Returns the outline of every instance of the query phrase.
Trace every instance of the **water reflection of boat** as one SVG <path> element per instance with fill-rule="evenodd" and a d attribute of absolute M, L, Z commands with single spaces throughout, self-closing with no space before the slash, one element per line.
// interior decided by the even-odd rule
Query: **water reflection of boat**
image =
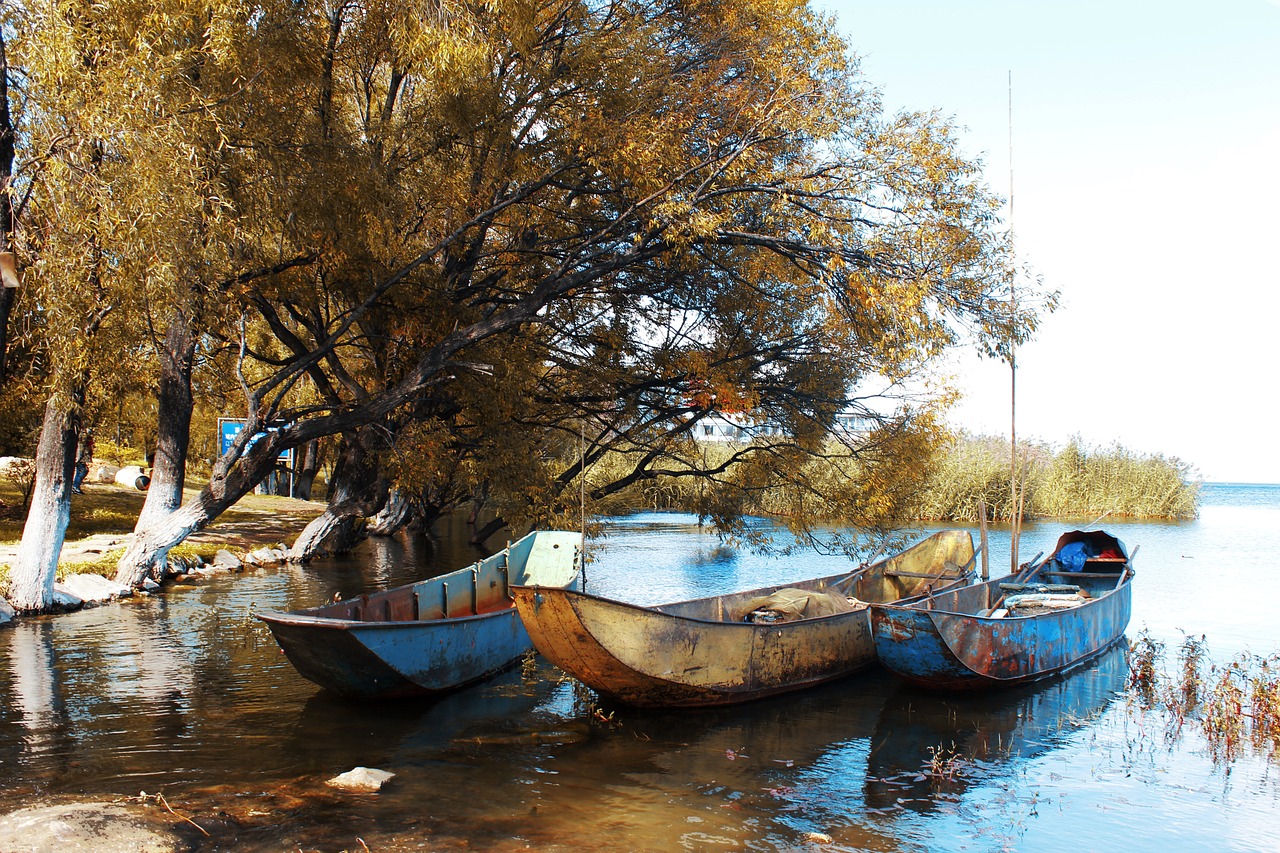
<path fill-rule="evenodd" d="M 903 683 L 887 698 L 873 736 L 865 785 L 865 801 L 869 808 L 903 807 L 925 812 L 938 803 L 940 793 L 952 797 L 964 791 L 980 770 L 984 775 L 1010 768 L 1064 744 L 1080 725 L 1097 719 L 1123 691 L 1127 673 L 1127 643 L 1120 642 L 1072 673 L 1010 690 L 944 694 Z"/>
<path fill-rule="evenodd" d="M 521 733 L 543 722 L 536 709 L 549 700 L 556 687 L 553 679 L 534 677 L 515 667 L 498 674 L 471 689 L 452 691 L 419 701 L 375 703 L 361 708 L 360 714 L 351 714 L 351 703 L 326 691 L 318 691 L 304 702 L 290 733 L 289 753 L 304 764 L 328 769 L 361 765 L 398 767 L 422 761 L 437 761 L 459 739 L 469 744 L 485 743 Z"/>
<path fill-rule="evenodd" d="M 975 551 L 968 531 L 941 531 L 896 555 L 847 574 L 651 607 L 644 607 L 569 590 L 513 585 L 512 590 L 521 616 L 540 654 L 603 695 L 630 705 L 653 707 L 726 705 L 802 688 L 839 678 L 870 665 L 875 659 L 867 603 L 897 601 L 926 593 L 937 586 L 964 583 L 969 577 Z M 777 621 L 748 621 L 782 611 L 789 611 Z"/>
<path fill-rule="evenodd" d="M 1132 570 L 1128 553 L 1119 540 L 1102 531 L 1063 533 L 1050 557 L 1021 574 L 940 592 L 915 602 L 874 606 L 872 620 L 876 651 L 883 665 L 915 684 L 948 689 L 967 689 L 1023 683 L 1062 673 L 1087 661 L 1122 637 L 1130 618 Z M 1018 604 L 1036 605 L 1031 610 L 1020 610 Z"/>
<path fill-rule="evenodd" d="M 374 698 L 437 693 L 469 684 L 511 665 L 532 646 L 511 602 L 509 590 L 514 583 L 536 583 L 556 588 L 574 584 L 580 567 L 581 535 L 573 532 L 536 531 L 494 555 L 457 571 L 408 585 L 291 613 L 264 611 L 257 614 L 268 626 L 295 668 L 304 677 L 342 696 Z"/>

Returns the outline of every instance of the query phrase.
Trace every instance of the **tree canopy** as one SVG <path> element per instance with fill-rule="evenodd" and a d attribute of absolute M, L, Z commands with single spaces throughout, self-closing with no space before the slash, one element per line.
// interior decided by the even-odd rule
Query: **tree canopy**
<path fill-rule="evenodd" d="M 19 313 L 41 318 L 43 360 L 30 368 L 51 391 L 124 370 L 160 386 L 161 449 L 166 447 L 164 379 L 187 388 L 221 384 L 225 413 L 280 427 L 249 448 L 242 442 L 216 461 L 200 498 L 141 524 L 118 577 L 135 582 L 186 534 L 208 523 L 263 478 L 281 450 L 340 435 L 364 484 L 346 493 L 354 513 L 382 509 L 388 490 L 429 515 L 480 497 L 508 523 L 549 523 L 572 503 L 581 471 L 608 458 L 625 462 L 590 480 L 592 501 L 662 473 L 714 479 L 722 494 L 764 488 L 814 489 L 805 463 L 830 451 L 836 413 L 857 409 L 882 421 L 884 433 L 860 451 L 865 484 L 902 467 L 902 454 L 933 428 L 930 406 L 868 406 L 858 392 L 871 379 L 902 383 L 956 344 L 998 353 L 1029 334 L 1053 299 L 1021 288 L 1017 312 L 1011 309 L 1008 246 L 977 164 L 961 156 L 950 124 L 936 114 L 887 115 L 828 20 L 792 0 L 670 0 L 656 3 L 555 0 L 425 3 L 180 0 L 84 3 L 35 0 L 6 13 L 18 131 L 19 254 L 27 271 Z M 778 427 L 771 436 L 707 466 L 692 439 L 698 422 L 720 413 Z M 854 518 L 893 489 L 846 489 L 841 511 Z M 731 524 L 736 503 L 724 499 L 712 513 Z"/>

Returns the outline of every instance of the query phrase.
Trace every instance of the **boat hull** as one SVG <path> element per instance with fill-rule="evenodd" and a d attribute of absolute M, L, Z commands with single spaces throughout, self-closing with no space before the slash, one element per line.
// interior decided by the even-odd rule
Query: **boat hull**
<path fill-rule="evenodd" d="M 513 607 L 503 611 L 472 618 L 426 623 L 352 623 L 348 620 L 290 619 L 286 615 L 266 617 L 276 641 L 300 675 L 334 693 L 353 698 L 386 698 L 429 695 L 453 690 L 481 680 L 513 665 L 532 645 Z"/>
<path fill-rule="evenodd" d="M 694 622 L 650 609 L 569 591 L 516 588 L 516 604 L 540 653 L 554 664 L 614 700 L 641 707 L 673 707 L 733 704 L 835 680 L 872 664 L 875 659 L 867 608 L 823 619 L 815 624 L 796 623 L 769 625 Z"/>
<path fill-rule="evenodd" d="M 735 704 L 800 689 L 841 678 L 874 664 L 875 656 L 867 600 L 897 600 L 922 588 L 966 582 L 973 557 L 972 537 L 961 531 L 945 531 L 900 555 L 852 575 L 839 575 L 740 593 L 654 607 L 644 607 L 578 592 L 516 585 L 512 590 L 517 608 L 538 651 L 551 662 L 610 699 L 639 707 L 691 707 Z M 823 593 L 833 590 L 853 595 L 861 602 L 852 610 L 811 618 L 764 624 L 740 621 L 753 602 L 784 588 Z"/>
<path fill-rule="evenodd" d="M 1131 580 L 1133 574 L 1126 559 L 1102 572 L 1067 572 L 1054 569 L 1051 556 L 1041 577 L 1052 583 L 1074 582 L 1092 596 L 1083 603 L 1071 608 L 1022 617 L 997 617 L 989 614 L 1002 597 L 1001 586 L 1014 578 L 1003 578 L 959 590 L 946 591 L 909 605 L 875 605 L 871 617 L 877 657 L 884 666 L 913 684 L 934 688 L 964 690 L 1023 684 L 1063 673 L 1082 665 L 1121 639 L 1130 620 L 1132 603 Z"/>
<path fill-rule="evenodd" d="M 430 695 L 456 690 L 512 666 L 533 647 L 510 597 L 511 583 L 533 580 L 568 586 L 577 582 L 581 545 L 580 534 L 540 530 L 467 568 L 417 583 L 295 612 L 263 611 L 259 613 L 299 675 L 340 696 L 367 699 Z"/>

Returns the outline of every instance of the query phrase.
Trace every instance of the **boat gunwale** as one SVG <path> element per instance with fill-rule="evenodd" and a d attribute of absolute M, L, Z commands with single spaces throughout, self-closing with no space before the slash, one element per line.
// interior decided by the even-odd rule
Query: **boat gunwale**
<path fill-rule="evenodd" d="M 548 591 L 557 594 L 603 602 L 632 610 L 659 614 L 670 619 L 716 626 L 739 626 L 750 629 L 777 629 L 784 626 L 811 623 L 864 613 L 874 607 L 889 606 L 861 600 L 851 610 L 775 622 L 748 622 L 740 620 L 712 619 L 670 612 L 662 608 L 677 606 L 683 606 L 724 599 L 746 600 L 786 589 L 806 589 L 804 585 L 826 583 L 836 578 L 840 583 L 856 579 L 858 575 L 872 571 L 874 565 L 851 573 L 804 579 L 782 584 L 698 598 L 671 601 L 660 604 L 646 605 L 561 587 L 546 587 L 535 584 L 511 584 L 511 590 L 528 590 L 539 593 Z M 919 593 L 895 600 L 894 605 L 909 605 L 927 597 L 932 593 Z M 964 581 L 973 574 L 970 570 L 957 576 L 943 575 L 937 579 L 955 582 Z M 950 590 L 958 584 L 951 583 L 937 593 Z M 834 584 L 828 584 L 824 589 L 829 589 Z"/>
<path fill-rule="evenodd" d="M 515 612 L 514 600 L 510 606 L 479 614 L 468 614 L 443 618 L 403 620 L 360 620 L 313 616 L 304 613 L 274 610 L 255 611 L 254 615 L 269 624 L 281 624 L 293 626 L 329 627 L 349 630 L 353 628 L 388 629 L 399 627 L 422 627 L 435 624 L 443 626 L 503 616 Z M 546 589 L 559 589 L 553 587 Z"/>
<path fill-rule="evenodd" d="M 1017 616 L 1010 614 L 998 617 L 959 610 L 951 610 L 929 606 L 931 596 L 923 596 L 915 600 L 878 604 L 872 606 L 889 610 L 912 611 L 931 614 L 936 614 L 975 620 L 1004 623 L 1067 616 L 1090 608 L 1107 600 L 1130 584 L 1136 575 L 1135 571 L 1126 563 L 1122 571 L 1115 573 L 1114 578 L 1124 574 L 1123 580 L 1118 580 L 1114 587 L 1098 595 L 1083 599 L 1080 604 L 1069 608 Z M 1013 575 L 1007 575 L 984 582 L 988 586 L 1009 582 Z M 1045 574 L 1062 574 L 1058 572 L 1049 572 Z M 950 592 L 954 590 L 944 590 L 940 592 Z"/>

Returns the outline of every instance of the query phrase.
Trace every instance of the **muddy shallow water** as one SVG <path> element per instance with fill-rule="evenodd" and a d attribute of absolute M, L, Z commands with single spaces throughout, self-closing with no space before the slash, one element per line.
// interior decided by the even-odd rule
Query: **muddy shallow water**
<path fill-rule="evenodd" d="M 351 559 L 223 576 L 168 588 L 151 600 L 21 623 L 0 633 L 0 809 L 64 797 L 126 798 L 161 793 L 173 809 L 206 825 L 210 836 L 187 830 L 201 850 L 780 850 L 1187 850 L 1274 850 L 1280 797 L 1276 766 L 1255 750 L 1228 764 L 1213 761 L 1195 731 L 1167 740 L 1157 719 L 1134 710 L 1125 693 L 1127 642 L 1067 677 L 1012 691 L 957 697 L 910 689 L 880 671 L 738 708 L 662 713 L 603 706 L 540 659 L 442 700 L 360 704 L 333 699 L 296 675 L 252 610 L 303 606 L 456 568 L 477 557 L 446 529 L 438 542 L 416 539 L 373 542 Z M 1280 551 L 1280 487 L 1210 489 L 1201 519 L 1187 524 L 1109 524 L 1137 553 L 1131 641 L 1144 629 L 1174 649 L 1186 633 L 1205 634 L 1213 658 L 1280 650 L 1272 588 Z M 840 571 L 841 558 L 804 555 L 774 561 L 724 547 L 685 516 L 642 514 L 617 521 L 592 547 L 589 590 L 646 604 Z M 380 794 L 342 794 L 322 782 L 359 764 L 398 774 Z M 1023 536 L 1026 556 L 1051 545 L 1060 528 L 1041 525 Z M 996 572 L 1006 539 L 996 532 L 992 545 Z"/>

